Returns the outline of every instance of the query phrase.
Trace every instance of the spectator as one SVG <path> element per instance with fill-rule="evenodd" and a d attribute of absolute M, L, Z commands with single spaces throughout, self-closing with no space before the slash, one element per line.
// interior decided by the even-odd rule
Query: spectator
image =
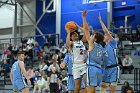
<path fill-rule="evenodd" d="M 45 80 L 41 75 L 40 73 L 38 76 L 38 79 L 35 83 L 34 89 L 33 93 L 36 93 L 37 88 L 38 89 L 38 93 L 42 93 L 43 88 L 45 88 L 45 83 L 46 81 Z"/>
<path fill-rule="evenodd" d="M 39 78 L 39 76 L 38 78 L 39 73 L 38 69 L 35 69 L 34 71 L 35 75 L 33 79 L 34 83 L 35 84 Z"/>
<path fill-rule="evenodd" d="M 40 72 L 45 71 L 47 71 L 48 67 L 46 64 L 44 59 L 41 59 L 41 64 L 39 66 L 39 70 Z"/>
<path fill-rule="evenodd" d="M 27 44 L 34 44 L 34 40 L 33 37 L 30 37 L 27 42 Z"/>
<path fill-rule="evenodd" d="M 50 89 L 50 93 L 59 93 L 59 91 L 60 87 L 59 89 L 60 84 L 60 80 L 59 77 L 60 79 L 60 74 L 57 70 L 56 67 L 52 67 L 51 71 L 48 73 L 48 75 L 47 79 Z"/>
<path fill-rule="evenodd" d="M 8 75 L 6 74 L 10 72 L 10 66 L 7 62 L 7 59 L 4 59 L 4 63 L 1 65 L 1 69 L 0 72 L 4 74 L 6 76 Z"/>
<path fill-rule="evenodd" d="M 122 65 L 123 63 L 122 72 L 123 74 L 125 70 L 128 70 L 130 75 L 131 73 L 131 72 L 134 68 L 132 64 L 133 62 L 132 58 L 127 54 L 126 54 L 124 59 L 123 60 Z"/>
<path fill-rule="evenodd" d="M 64 41 L 65 40 L 61 39 L 60 40 L 59 48 L 63 48 L 61 47 L 64 46 Z"/>
<path fill-rule="evenodd" d="M 47 40 L 46 41 L 42 47 L 42 48 L 45 53 L 45 54 L 49 54 L 50 52 L 49 48 L 49 44 Z"/>
<path fill-rule="evenodd" d="M 39 44 L 37 43 L 39 42 L 35 42 L 34 47 L 35 45 L 34 49 L 35 53 L 36 56 L 37 54 L 38 58 L 41 58 L 42 56 L 41 48 Z"/>
<path fill-rule="evenodd" d="M 132 88 L 129 84 L 129 82 L 125 81 L 124 84 L 125 85 L 121 87 L 121 93 L 133 93 L 133 89 Z M 127 91 L 129 90 L 132 90 L 132 92 Z"/>
<path fill-rule="evenodd" d="M 56 59 L 52 59 L 53 64 L 52 64 L 48 67 L 48 71 L 52 71 L 50 70 L 54 67 L 56 67 L 56 69 L 59 73 L 60 69 L 60 68 L 58 64 L 57 63 Z"/>

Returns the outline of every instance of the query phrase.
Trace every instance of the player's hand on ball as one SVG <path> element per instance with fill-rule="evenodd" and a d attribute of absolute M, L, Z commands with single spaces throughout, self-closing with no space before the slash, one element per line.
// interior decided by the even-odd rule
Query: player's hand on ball
<path fill-rule="evenodd" d="M 70 33 L 70 31 L 65 24 L 65 29 L 67 33 Z"/>

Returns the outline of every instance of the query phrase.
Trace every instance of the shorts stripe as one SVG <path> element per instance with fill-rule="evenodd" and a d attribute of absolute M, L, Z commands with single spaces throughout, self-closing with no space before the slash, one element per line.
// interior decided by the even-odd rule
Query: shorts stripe
<path fill-rule="evenodd" d="M 89 68 L 87 68 L 87 82 L 88 84 L 86 85 L 90 85 L 90 81 L 89 72 Z"/>

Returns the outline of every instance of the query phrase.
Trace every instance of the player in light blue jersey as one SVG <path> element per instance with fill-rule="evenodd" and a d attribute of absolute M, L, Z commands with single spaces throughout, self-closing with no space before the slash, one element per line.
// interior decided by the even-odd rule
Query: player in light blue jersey
<path fill-rule="evenodd" d="M 30 87 L 31 83 L 29 77 L 27 75 L 24 65 L 24 59 L 25 57 L 24 52 L 18 52 L 18 61 L 15 62 L 12 66 L 12 68 L 10 74 L 10 78 L 13 86 L 13 90 L 14 92 L 12 93 L 18 93 L 20 91 L 23 93 L 29 93 L 29 89 L 26 87 L 28 87 L 26 83 L 25 82 L 25 77 L 27 80 L 27 82 Z"/>
<path fill-rule="evenodd" d="M 83 31 L 86 36 L 86 38 L 88 42 L 89 48 L 88 46 L 87 61 L 87 82 L 86 80 L 87 85 L 86 89 L 87 93 L 95 93 L 96 89 L 96 87 L 101 85 L 102 81 L 102 74 L 103 76 L 102 72 L 101 63 L 103 59 L 104 53 L 104 49 L 102 45 L 103 39 L 104 41 L 104 37 L 101 33 L 97 32 L 95 32 L 90 38 L 90 34 L 88 30 L 88 25 L 86 21 L 86 14 L 87 14 L 85 10 L 84 15 L 84 23 L 83 27 L 84 25 L 84 29 Z"/>
<path fill-rule="evenodd" d="M 74 93 L 75 86 L 74 81 L 74 79 L 72 73 L 72 64 L 73 66 L 72 60 L 72 56 L 69 52 L 65 57 L 63 61 L 64 62 L 60 64 L 60 67 L 63 68 L 67 65 L 68 69 L 68 78 L 67 83 L 68 93 Z M 84 88 L 85 90 L 84 81 L 82 80 L 80 93 L 85 93 L 85 91 Z"/>
<path fill-rule="evenodd" d="M 118 61 L 116 53 L 117 46 L 117 42 L 112 36 L 105 25 L 104 24 L 101 18 L 101 16 L 99 16 L 99 20 L 101 24 L 103 31 L 105 32 L 104 41 L 106 43 L 105 48 L 106 53 L 105 51 L 104 61 L 105 71 L 104 70 L 103 82 L 100 93 L 106 93 L 106 89 L 109 85 L 110 89 L 110 93 L 115 93 L 115 90 L 117 86 L 117 84 L 119 77 L 119 70 Z"/>

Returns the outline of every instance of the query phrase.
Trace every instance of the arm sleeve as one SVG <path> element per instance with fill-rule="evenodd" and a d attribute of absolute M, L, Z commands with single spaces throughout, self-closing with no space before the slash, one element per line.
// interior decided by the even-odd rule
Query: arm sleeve
<path fill-rule="evenodd" d="M 69 59 L 68 55 L 66 55 L 63 61 L 63 63 L 68 64 L 68 59 Z"/>

